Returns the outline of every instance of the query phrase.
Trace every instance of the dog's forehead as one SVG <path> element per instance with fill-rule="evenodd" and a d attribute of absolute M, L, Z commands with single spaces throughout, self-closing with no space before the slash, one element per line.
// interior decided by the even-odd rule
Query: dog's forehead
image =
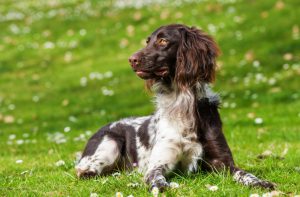
<path fill-rule="evenodd" d="M 159 35 L 168 36 L 172 37 L 175 36 L 179 36 L 179 26 L 175 25 L 169 25 L 167 26 L 162 26 L 157 29 L 152 33 L 150 37 L 153 38 L 153 37 L 157 37 Z"/>

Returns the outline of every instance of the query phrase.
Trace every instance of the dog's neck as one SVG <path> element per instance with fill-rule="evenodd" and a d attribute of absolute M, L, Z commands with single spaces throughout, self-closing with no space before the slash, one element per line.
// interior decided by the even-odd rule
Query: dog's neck
<path fill-rule="evenodd" d="M 172 82 L 160 81 L 156 81 L 156 82 L 152 84 L 151 90 L 155 93 L 156 97 L 167 96 L 168 98 L 171 94 L 172 95 L 176 98 L 175 99 L 181 95 L 182 94 L 189 94 L 196 98 L 195 101 L 199 100 L 203 98 L 208 98 L 210 93 L 210 89 L 208 84 L 206 83 L 202 83 L 198 82 L 195 86 L 195 87 L 188 88 L 184 90 L 180 90 L 177 86 L 176 83 Z"/>
<path fill-rule="evenodd" d="M 153 85 L 152 89 L 155 93 L 155 97 L 156 109 L 159 114 L 164 117 L 173 121 L 178 121 L 183 123 L 186 127 L 191 128 L 195 128 L 196 124 L 196 113 L 197 101 L 202 98 L 206 97 L 206 91 L 205 84 L 198 84 L 193 88 L 184 90 L 179 90 L 175 83 L 170 84 L 166 84 L 162 82 L 158 82 Z"/>

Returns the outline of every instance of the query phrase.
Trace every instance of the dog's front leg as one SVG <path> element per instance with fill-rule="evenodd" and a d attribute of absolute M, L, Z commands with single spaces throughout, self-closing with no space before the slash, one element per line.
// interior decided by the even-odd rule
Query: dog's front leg
<path fill-rule="evenodd" d="M 169 172 L 173 170 L 178 160 L 179 155 L 180 151 L 180 148 L 175 145 L 177 143 L 170 143 L 170 140 L 158 140 L 152 150 L 152 152 L 150 158 L 150 163 L 147 171 L 145 175 L 145 179 L 146 183 L 150 185 L 150 187 L 151 191 L 154 187 L 156 187 L 161 191 L 162 191 L 167 187 L 169 186 L 168 182 L 167 182 L 165 177 Z"/>

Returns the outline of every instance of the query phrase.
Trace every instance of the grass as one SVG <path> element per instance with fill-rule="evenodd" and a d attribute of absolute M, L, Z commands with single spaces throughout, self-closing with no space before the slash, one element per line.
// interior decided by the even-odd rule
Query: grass
<path fill-rule="evenodd" d="M 131 7 L 117 8 L 112 1 L 95 1 L 69 0 L 59 2 L 47 1 L 16 1 L 8 0 L 0 5 L 0 74 L 0 196 L 88 196 L 92 193 L 96 193 L 100 196 L 114 196 L 119 190 L 125 196 L 150 196 L 142 180 L 142 176 L 136 173 L 129 174 L 124 172 L 118 177 L 111 176 L 79 181 L 75 176 L 74 163 L 76 152 L 82 150 L 90 134 L 106 123 L 125 117 L 135 115 L 145 115 L 153 112 L 151 97 L 143 88 L 143 82 L 130 70 L 127 60 L 130 54 L 142 47 L 143 39 L 156 28 L 162 24 L 175 23 L 183 23 L 200 27 L 214 36 L 223 52 L 219 60 L 220 68 L 214 90 L 220 92 L 224 104 L 220 111 L 224 125 L 224 131 L 235 158 L 237 165 L 263 178 L 278 183 L 278 190 L 291 195 L 299 194 L 300 132 L 299 128 L 300 116 L 299 86 L 300 82 L 299 13 L 297 9 L 300 3 L 296 0 L 280 1 L 269 0 L 261 1 L 209 1 L 185 3 L 178 5 L 174 2 L 165 4 L 154 4 L 138 8 Z M 253 193 L 263 194 L 267 192 L 259 189 L 244 187 L 233 182 L 231 177 L 226 174 L 200 174 L 173 176 L 171 180 L 180 184 L 179 188 L 166 191 L 166 196 L 248 196 Z M 269 149 L 274 154 L 260 161 L 256 156 Z M 206 189 L 207 184 L 219 186 L 219 190 L 213 192 Z M 58 167 L 54 164 L 61 159 L 66 164 Z M 140 183 L 138 187 L 132 188 L 127 185 L 134 182 Z M 260 124 L 256 124 L 257 117 L 264 121 Z M 15 162 L 22 159 L 22 163 Z"/>

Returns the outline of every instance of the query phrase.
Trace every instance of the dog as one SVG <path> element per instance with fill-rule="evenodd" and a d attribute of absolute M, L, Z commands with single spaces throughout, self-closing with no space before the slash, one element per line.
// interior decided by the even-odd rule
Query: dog
<path fill-rule="evenodd" d="M 191 173 L 201 170 L 210 171 L 219 171 L 228 170 L 232 176 L 234 180 L 248 186 L 255 186 L 268 189 L 274 189 L 275 184 L 261 179 L 235 166 L 232 154 L 222 131 L 222 124 L 218 110 L 219 104 L 219 96 L 211 91 L 209 84 L 215 81 L 216 59 L 219 54 L 219 48 L 213 38 L 197 28 L 179 24 L 173 24 L 160 27 L 148 37 L 146 47 L 133 54 L 129 59 L 130 64 L 136 75 L 145 80 L 147 87 L 155 93 L 156 112 L 151 116 L 125 118 L 107 125 L 102 128 L 90 138 L 76 167 L 78 177 L 88 177 L 110 173 L 119 169 L 131 170 L 136 168 L 144 174 L 144 180 L 152 188 L 157 187 L 161 192 L 169 186 L 166 176 L 175 170 Z"/>

